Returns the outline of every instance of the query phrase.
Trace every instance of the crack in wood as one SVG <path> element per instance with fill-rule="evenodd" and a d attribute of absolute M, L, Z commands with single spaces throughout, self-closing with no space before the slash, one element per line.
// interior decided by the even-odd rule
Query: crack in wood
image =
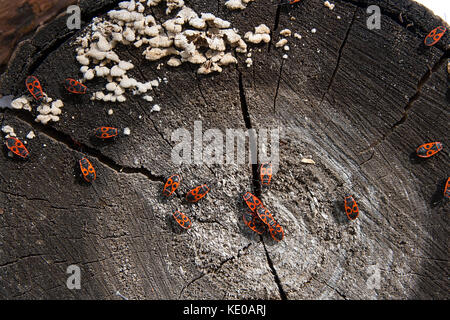
<path fill-rule="evenodd" d="M 421 21 L 412 21 L 407 18 L 403 11 L 399 11 L 395 12 L 390 8 L 381 6 L 381 14 L 389 18 L 394 22 L 401 26 L 407 30 L 421 38 L 430 31 L 424 28 L 422 23 L 418 23 Z M 375 4 L 370 0 L 339 0 L 342 2 L 351 4 L 362 9 L 366 12 L 366 10 L 370 5 Z M 445 44 L 439 43 L 434 46 L 435 47 L 442 51 L 446 51 Z M 424 19 L 424 17 L 421 18 Z"/>
<path fill-rule="evenodd" d="M 283 288 L 281 281 L 274 266 L 272 259 L 271 259 L 267 249 L 263 240 L 262 236 L 260 234 L 261 243 L 262 241 L 265 252 L 267 261 L 270 269 L 273 275 L 275 282 L 277 285 L 279 292 L 281 300 L 288 300 L 287 294 L 286 293 Z"/>
<path fill-rule="evenodd" d="M 253 129 L 249 112 L 248 107 L 247 101 L 245 93 L 245 89 L 243 83 L 243 77 L 241 72 L 237 69 L 239 77 L 238 79 L 239 83 L 239 90 L 241 106 L 243 116 L 246 127 L 249 130 Z M 274 277 L 275 282 L 277 285 L 281 299 L 283 300 L 287 300 L 287 296 L 283 288 L 279 277 L 274 266 L 266 247 L 262 237 L 260 234 L 260 241 L 262 242 L 265 252 L 267 261 L 270 269 Z M 262 194 L 258 176 L 258 171 L 259 163 L 255 163 L 257 164 L 252 164 L 252 187 L 255 194 L 260 199 Z"/>
<path fill-rule="evenodd" d="M 353 11 L 353 14 L 352 19 L 347 30 L 344 38 L 342 42 L 338 51 L 338 56 L 335 68 L 334 69 L 328 85 L 326 90 L 323 94 L 321 98 L 321 100 L 318 107 L 320 109 L 324 100 L 326 95 L 328 94 L 331 87 L 334 81 L 336 75 L 338 71 L 340 63 L 342 56 L 343 50 L 347 42 L 349 34 L 354 23 L 356 18 L 356 13 L 358 9 L 356 6 L 354 13 Z"/>
<path fill-rule="evenodd" d="M 274 32 L 278 29 L 279 25 L 279 22 L 281 10 L 281 6 L 279 5 L 278 4 L 275 16 L 274 24 L 272 29 L 270 33 L 270 40 L 268 46 L 268 52 L 270 53 L 273 42 L 273 38 Z"/>
<path fill-rule="evenodd" d="M 239 85 L 239 93 L 242 113 L 247 130 L 252 130 L 253 128 L 248 108 L 247 99 L 246 100 L 245 89 L 243 83 L 243 77 L 241 72 L 237 68 L 239 79 L 238 77 Z M 261 197 L 261 187 L 259 183 L 258 172 L 259 162 L 257 159 L 256 163 L 251 163 L 252 171 L 252 188 L 256 196 L 259 198 Z M 251 157 L 257 157 L 257 155 L 252 154 Z"/>
<path fill-rule="evenodd" d="M 273 111 L 276 112 L 276 104 L 279 91 L 279 89 L 281 81 L 282 73 L 285 59 L 282 59 L 281 62 L 280 68 L 279 75 L 277 83 L 276 91 L 275 91 L 273 107 Z"/>
<path fill-rule="evenodd" d="M 450 56 L 450 50 L 447 50 L 437 62 L 433 66 L 433 67 L 428 69 L 426 73 L 421 77 L 417 85 L 416 90 L 413 96 L 409 99 L 407 103 L 403 109 L 402 117 L 390 127 L 390 129 L 377 140 L 368 146 L 369 147 L 360 152 L 360 154 L 364 153 L 377 147 L 378 146 L 394 133 L 399 126 L 405 123 L 414 104 L 420 97 L 423 86 L 431 79 L 432 74 L 436 72 L 446 61 Z"/>
<path fill-rule="evenodd" d="M 313 276 L 312 277 L 312 278 L 319 282 L 320 282 L 324 284 L 328 287 L 334 291 L 345 300 L 349 300 L 348 299 L 346 295 L 342 293 L 334 287 L 329 284 L 329 283 L 325 281 L 320 279 L 320 280 Z"/>
<path fill-rule="evenodd" d="M 17 118 L 23 121 L 33 128 L 35 131 L 45 135 L 53 140 L 58 142 L 64 145 L 71 150 L 88 155 L 90 157 L 96 158 L 99 162 L 117 173 L 132 174 L 140 174 L 155 182 L 165 182 L 166 179 L 162 176 L 153 174 L 151 171 L 142 166 L 140 167 L 129 167 L 118 164 L 111 158 L 103 154 L 98 150 L 83 143 L 77 142 L 69 135 L 50 126 L 46 126 L 39 123 L 34 122 L 31 114 L 16 110 L 10 112 Z"/>
<path fill-rule="evenodd" d="M 51 53 L 56 51 L 59 48 L 76 33 L 76 30 L 67 29 L 68 31 L 61 36 L 57 38 L 44 47 L 35 46 L 36 50 L 34 51 L 38 53 L 37 59 L 33 59 L 33 55 L 29 58 L 34 60 L 29 65 L 26 72 L 23 74 L 33 74 L 42 64 L 48 57 Z M 81 29 L 84 29 L 88 23 L 90 23 L 93 18 L 99 15 L 101 15 L 111 10 L 117 6 L 117 2 L 113 2 L 105 5 L 92 12 L 88 13 L 82 12 L 81 16 L 85 22 Z"/>
<path fill-rule="evenodd" d="M 217 266 L 213 267 L 212 267 L 210 271 L 204 272 L 198 276 L 187 283 L 181 290 L 178 296 L 179 300 L 180 299 L 184 291 L 191 285 L 205 276 L 214 273 L 218 272 L 225 264 L 236 259 L 238 259 L 244 255 L 248 250 L 252 243 L 249 243 L 249 244 L 242 248 L 238 250 L 238 252 L 236 256 L 232 256 L 220 262 Z"/>

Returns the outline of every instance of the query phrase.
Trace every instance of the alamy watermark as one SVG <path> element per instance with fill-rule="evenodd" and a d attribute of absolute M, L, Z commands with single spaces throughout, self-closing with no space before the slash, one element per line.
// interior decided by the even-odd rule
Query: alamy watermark
<path fill-rule="evenodd" d="M 371 15 L 366 19 L 366 25 L 369 30 L 377 29 L 377 30 L 381 29 L 381 10 L 379 6 L 375 5 L 370 5 L 366 10 L 367 13 Z"/>
<path fill-rule="evenodd" d="M 241 129 L 226 129 L 225 132 L 219 129 L 214 128 L 203 131 L 203 126 L 201 121 L 195 121 L 193 134 L 188 130 L 184 128 L 180 128 L 172 132 L 171 140 L 177 144 L 172 148 L 171 159 L 175 165 L 188 164 L 202 165 L 200 164 L 236 165 L 255 164 L 268 162 L 272 163 L 274 175 L 279 165 L 279 140 L 280 132 L 279 128 L 265 129 L 267 128 L 245 130 Z M 268 147 L 270 144 L 270 155 L 268 155 Z"/>
<path fill-rule="evenodd" d="M 379 290 L 381 287 L 380 288 L 381 278 L 380 269 L 377 263 L 376 265 L 372 265 L 367 268 L 366 272 L 370 275 L 367 280 L 366 283 L 368 289 L 375 289 Z"/>
<path fill-rule="evenodd" d="M 77 29 L 81 29 L 81 10 L 79 6 L 75 5 L 72 5 L 67 8 L 66 12 L 69 16 L 66 23 L 68 29 L 71 30 Z"/>
<path fill-rule="evenodd" d="M 81 289 L 81 270 L 79 266 L 75 265 L 71 265 L 67 267 L 66 272 L 67 273 L 71 275 L 67 278 L 66 284 L 67 288 L 71 290 L 76 289 Z"/>

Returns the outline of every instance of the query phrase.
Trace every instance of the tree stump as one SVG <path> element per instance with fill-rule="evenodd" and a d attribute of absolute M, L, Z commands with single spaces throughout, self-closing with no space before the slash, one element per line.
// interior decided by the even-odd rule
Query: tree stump
<path fill-rule="evenodd" d="M 176 69 L 145 60 L 137 48 L 119 51 L 119 56 L 133 61 L 132 75 L 141 80 L 148 75 L 169 79 L 153 93 L 162 111 L 150 113 L 151 105 L 129 94 L 126 102 L 113 105 L 90 100 L 88 96 L 74 98 L 65 94 L 61 83 L 69 76 L 80 76 L 73 41 L 82 31 L 67 30 L 65 15 L 57 17 L 19 45 L 1 79 L 0 94 L 19 96 L 26 92 L 24 81 L 29 74 L 37 75 L 50 94 L 65 100 L 61 121 L 46 126 L 36 123 L 30 113 L 8 109 L 0 110 L 4 125 L 11 125 L 22 138 L 32 129 L 37 137 L 26 142 L 32 157 L 26 162 L 8 157 L 5 148 L 0 161 L 0 297 L 4 299 L 120 299 L 116 292 L 133 299 L 448 299 L 448 206 L 441 195 L 448 175 L 448 73 L 448 32 L 435 47 L 423 48 L 423 38 L 434 28 L 445 23 L 413 1 L 371 1 L 381 7 L 381 29 L 367 29 L 367 1 L 334 0 L 336 7 L 331 11 L 319 1 L 303 1 L 293 6 L 276 7 L 273 0 L 252 1 L 244 11 L 229 11 L 223 1 L 184 1 L 197 12 L 210 12 L 232 23 L 242 34 L 263 23 L 272 28 L 270 44 L 250 45 L 254 65 L 246 67 L 246 55 L 238 54 L 239 63 L 209 76 L 199 76 L 187 62 Z M 254 165 L 174 165 L 170 160 L 175 142 L 170 139 L 173 131 L 182 127 L 192 132 L 195 120 L 202 121 L 202 130 L 248 129 L 280 128 L 280 165 L 269 189 L 258 192 Z M 285 238 L 277 244 L 267 235 L 259 236 L 244 225 L 242 193 L 254 190 L 285 229 Z M 131 128 L 131 135 L 108 144 L 95 144 L 88 138 L 93 128 L 103 125 Z M 81 1 L 83 26 L 117 6 L 117 1 Z M 83 154 L 89 157 L 97 170 L 97 180 L 91 185 L 81 183 L 76 167 Z M 420 144 L 431 141 L 443 141 L 444 151 L 425 161 L 418 161 L 412 155 Z M 177 195 L 166 200 L 160 194 L 166 177 L 179 172 L 184 180 Z M 212 191 L 197 204 L 189 205 L 181 197 L 190 188 L 208 182 Z M 358 219 L 349 222 L 343 208 L 343 198 L 350 193 L 356 198 L 361 212 Z M 81 272 L 81 289 L 69 290 L 66 285 L 69 265 L 79 265 Z M 192 219 L 192 228 L 186 232 L 177 227 L 171 215 L 176 209 L 186 213 Z M 285 27 L 303 38 L 289 37 L 289 51 L 274 47 Z M 316 164 L 302 164 L 301 158 L 312 158 Z M 163 13 L 155 9 L 158 19 Z M 106 114 L 113 107 L 114 115 Z"/>

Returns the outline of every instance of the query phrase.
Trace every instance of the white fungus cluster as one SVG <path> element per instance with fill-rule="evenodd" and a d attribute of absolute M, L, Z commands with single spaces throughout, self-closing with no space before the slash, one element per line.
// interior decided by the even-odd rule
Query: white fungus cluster
<path fill-rule="evenodd" d="M 335 6 L 336 5 L 329 2 L 330 1 L 325 1 L 324 3 L 324 7 L 325 6 L 331 10 L 333 10 Z"/>
<path fill-rule="evenodd" d="M 64 106 L 63 102 L 60 100 L 53 101 L 53 99 L 44 94 L 44 102 L 39 103 L 41 104 L 36 109 L 39 113 L 34 121 L 43 123 L 41 124 L 46 124 L 51 121 L 56 122 L 60 120 L 59 116 L 62 112 L 61 108 Z M 28 111 L 32 111 L 31 103 L 34 99 L 25 95 L 11 101 L 11 108 L 18 110 L 22 109 Z"/>
<path fill-rule="evenodd" d="M 281 38 L 275 45 L 276 48 L 284 48 L 282 49 L 286 52 L 290 50 L 290 48 L 288 45 L 288 39 L 286 39 L 287 37 L 291 37 L 292 33 L 291 30 L 287 29 L 284 29 L 280 31 L 280 35 L 284 37 L 284 38 Z M 283 55 L 283 59 L 287 59 L 289 55 L 285 54 Z M 295 37 L 295 34 L 294 35 Z"/>
<path fill-rule="evenodd" d="M 122 60 L 114 50 L 118 44 L 144 49 L 142 53 L 148 61 L 156 61 L 168 57 L 166 64 L 171 67 L 177 67 L 186 62 L 198 65 L 197 73 L 202 74 L 208 74 L 214 72 L 222 72 L 222 67 L 237 63 L 237 59 L 231 54 L 233 49 L 240 53 L 247 53 L 247 45 L 235 29 L 231 28 L 231 23 L 209 13 L 198 14 L 190 8 L 184 5 L 184 0 L 165 0 L 166 6 L 166 14 L 172 13 L 175 9 L 179 9 L 178 13 L 173 17 L 164 21 L 158 21 L 151 14 L 145 15 L 146 8 L 160 4 L 163 0 L 133 0 L 119 2 L 119 10 L 113 10 L 109 11 L 106 18 L 95 18 L 87 33 L 77 39 L 77 61 L 82 65 L 80 69 L 85 80 L 91 80 L 98 76 L 107 79 L 105 90 L 94 93 L 91 99 L 115 102 L 123 102 L 127 99 L 124 94 L 128 88 L 134 94 L 141 94 L 146 101 L 153 101 L 152 97 L 147 94 L 151 89 L 158 86 L 161 81 L 155 80 L 143 83 L 127 75 L 127 71 L 135 67 L 131 62 Z M 271 39 L 268 34 L 263 37 L 266 43 Z"/>
<path fill-rule="evenodd" d="M 262 43 L 260 42 L 269 43 L 271 38 L 270 35 L 270 29 L 264 24 L 262 24 L 254 28 L 254 32 L 248 31 L 244 36 L 245 40 L 252 43 L 257 44 Z"/>
<path fill-rule="evenodd" d="M 127 76 L 127 71 L 133 69 L 134 65 L 130 61 L 121 60 L 114 49 L 119 43 L 127 45 L 136 39 L 132 26 L 137 21 L 141 21 L 143 16 L 142 13 L 122 9 L 118 11 L 114 10 L 107 13 L 111 21 L 95 18 L 90 30 L 83 37 L 79 37 L 76 42 L 80 46 L 76 49 L 77 55 L 76 60 L 82 65 L 80 70 L 85 80 L 91 80 L 97 77 L 106 79 L 105 90 L 94 92 L 91 98 L 93 100 L 102 100 L 108 102 L 123 102 L 127 100 L 124 94 L 127 89 L 131 90 L 135 94 L 145 94 L 153 88 L 159 86 L 159 81 L 150 81 L 143 83 Z M 136 9 L 140 10 L 133 1 L 134 5 L 129 9 Z"/>
<path fill-rule="evenodd" d="M 41 104 L 37 108 L 37 112 L 38 110 L 39 114 L 36 119 L 36 122 L 41 122 L 42 124 L 46 124 L 51 121 L 56 122 L 60 120 L 59 116 L 62 112 L 61 108 L 64 106 L 62 100 L 58 100 L 54 101 L 53 102 L 51 98 L 49 98 L 46 103 Z"/>
<path fill-rule="evenodd" d="M 221 19 L 210 13 L 203 13 L 199 16 L 196 12 L 184 5 L 174 18 L 166 20 L 162 25 L 155 25 L 157 33 L 152 34 L 153 37 L 144 42 L 149 44 L 143 53 L 148 61 L 156 61 L 162 58 L 170 56 L 166 64 L 172 67 L 177 67 L 185 62 L 198 65 L 197 73 L 202 74 L 208 74 L 214 72 L 222 72 L 222 67 L 231 64 L 237 63 L 237 59 L 231 54 L 231 49 L 235 48 L 237 52 L 244 53 L 247 51 L 247 45 L 239 35 L 236 30 L 231 28 L 230 22 Z"/>
<path fill-rule="evenodd" d="M 32 98 L 26 96 L 22 96 L 18 98 L 13 100 L 11 103 L 11 108 L 14 109 L 18 110 L 23 109 L 27 111 L 31 111 L 32 109 L 30 102 L 31 102 Z"/>
<path fill-rule="evenodd" d="M 2 132 L 5 133 L 5 138 L 14 137 L 16 137 L 16 135 L 14 131 L 14 128 L 8 125 L 6 125 L 2 127 Z"/>
<path fill-rule="evenodd" d="M 227 0 L 225 4 L 226 7 L 231 10 L 242 10 L 246 8 L 248 3 L 253 1 L 255 0 Z"/>

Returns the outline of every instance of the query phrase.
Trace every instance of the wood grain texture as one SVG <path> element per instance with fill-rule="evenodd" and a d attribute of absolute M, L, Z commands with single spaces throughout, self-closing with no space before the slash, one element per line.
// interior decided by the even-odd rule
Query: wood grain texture
<path fill-rule="evenodd" d="M 121 59 L 131 60 L 136 67 L 129 73 L 140 81 L 157 77 L 169 79 L 154 92 L 155 102 L 163 106 L 159 113 L 150 113 L 151 105 L 130 95 L 126 102 L 117 106 L 92 101 L 87 97 L 69 98 L 60 84 L 67 76 L 79 74 L 72 40 L 78 35 L 64 29 L 64 16 L 53 21 L 19 46 L 0 82 L 0 94 L 24 94 L 24 78 L 31 73 L 38 75 L 50 96 L 64 96 L 64 111 L 59 122 L 50 126 L 37 125 L 28 114 L 10 110 L 2 111 L 1 117 L 23 137 L 33 128 L 38 136 L 27 144 L 33 157 L 27 162 L 13 161 L 3 152 L 0 162 L 0 297 L 10 299 L 118 299 L 116 291 L 135 299 L 448 299 L 448 204 L 442 203 L 442 181 L 448 177 L 448 151 L 425 161 L 416 161 L 411 155 L 421 142 L 438 139 L 447 145 L 448 109 L 447 34 L 439 46 L 424 49 L 421 44 L 429 29 L 443 22 L 419 5 L 409 1 L 373 1 L 382 7 L 382 30 L 366 29 L 366 1 L 337 1 L 332 11 L 314 1 L 304 1 L 292 8 L 277 9 L 270 0 L 252 2 L 245 11 L 231 12 L 224 7 L 224 1 L 186 1 L 196 12 L 211 12 L 230 22 L 244 34 L 263 22 L 272 29 L 272 44 L 252 47 L 253 67 L 246 68 L 243 55 L 238 66 L 210 76 L 197 76 L 189 65 L 171 69 L 146 61 L 137 49 L 118 50 Z M 285 230 L 285 239 L 279 243 L 251 233 L 241 220 L 244 207 L 240 196 L 254 187 L 252 167 L 204 165 L 175 167 L 170 161 L 172 130 L 183 127 L 192 132 L 195 120 L 202 120 L 203 130 L 280 128 L 280 168 L 272 180 L 271 188 L 262 192 L 261 198 Z M 94 144 L 88 131 L 101 125 L 130 127 L 132 134 L 111 144 Z M 72 139 L 79 142 L 97 170 L 98 178 L 91 187 L 80 182 L 75 163 L 82 156 Z M 168 202 L 160 196 L 166 176 L 180 172 L 184 180 L 178 194 Z M 189 188 L 208 182 L 212 190 L 204 200 L 194 205 L 185 204 L 182 196 Z M 80 4 L 87 18 L 101 14 L 114 7 L 114 1 L 85 1 Z M 78 264 L 82 270 L 82 290 L 68 290 L 65 285 L 67 265 Z M 289 38 L 288 60 L 274 45 L 284 27 L 303 35 L 301 40 Z M 343 198 L 350 193 L 357 199 L 361 213 L 355 222 L 348 221 L 343 210 Z M 178 209 L 190 216 L 193 226 L 187 233 L 177 229 L 171 216 Z M 380 286 L 374 289 L 368 283 L 374 265 L 380 272 Z M 311 157 L 317 165 L 301 164 L 302 157 Z M 88 85 L 94 89 L 103 85 L 94 81 Z M 112 116 L 105 115 L 111 106 L 115 110 Z M 155 8 L 155 14 L 162 18 L 162 11 Z"/>

